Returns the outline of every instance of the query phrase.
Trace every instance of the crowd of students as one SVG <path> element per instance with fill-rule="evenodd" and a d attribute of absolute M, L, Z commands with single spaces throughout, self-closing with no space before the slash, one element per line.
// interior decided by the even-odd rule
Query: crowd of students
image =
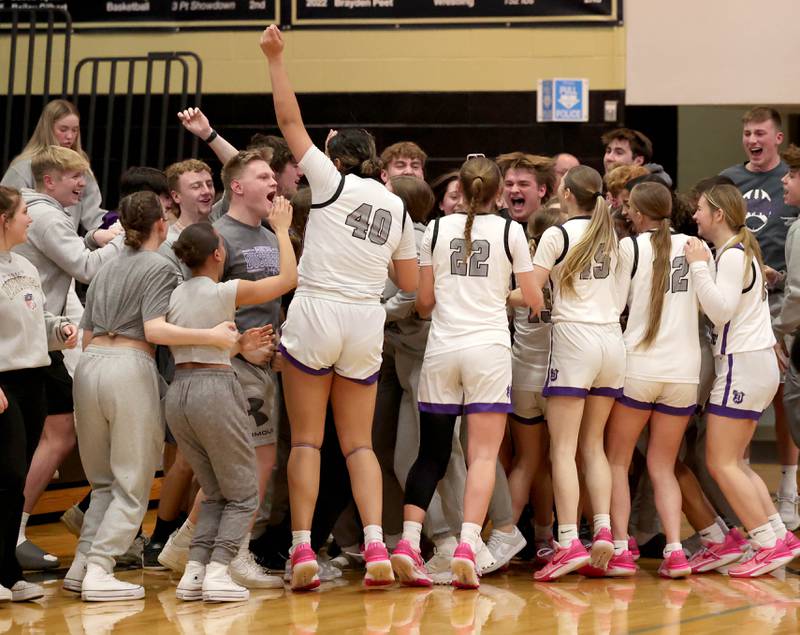
<path fill-rule="evenodd" d="M 42 588 L 23 579 L 22 570 L 57 568 L 58 561 L 25 538 L 26 521 L 49 480 L 76 442 L 91 493 L 63 517 L 80 541 L 62 586 L 89 602 L 142 598 L 146 589 L 114 577 L 115 564 L 132 563 L 179 572 L 176 594 L 180 600 L 243 601 L 251 588 L 313 589 L 350 567 L 363 566 L 365 586 L 449 584 L 468 589 L 518 556 L 532 561 L 535 581 L 552 581 L 574 571 L 592 577 L 635 575 L 638 556 L 663 557 L 658 573 L 667 579 L 722 570 L 735 577 L 763 576 L 799 555 L 796 477 L 800 382 L 788 349 L 800 323 L 800 270 L 797 265 L 800 147 L 782 152 L 781 118 L 773 108 L 755 107 L 742 118 L 746 162 L 702 181 L 688 194 L 677 193 L 644 134 L 623 127 L 604 134 L 604 176 L 565 151 L 551 158 L 515 150 L 492 159 L 479 154 L 426 184 L 424 151 L 412 141 L 393 144 L 378 156 L 373 137 L 363 129 L 332 130 L 321 149 L 308 135 L 284 66 L 282 35 L 273 25 L 259 41 L 268 63 L 279 137 L 256 134 L 245 151 L 231 145 L 196 107 L 178 113 L 182 126 L 206 142 L 221 162 L 224 194 L 216 197 L 212 168 L 194 157 L 160 170 L 132 167 L 122 177 L 118 210 L 106 211 L 80 140 L 79 113 L 64 99 L 48 103 L 27 146 L 11 164 L 0 186 L 0 339 L 4 352 L 0 376 L 0 601 L 41 598 Z M 747 460 L 758 419 L 773 404 L 783 477 L 775 500 Z M 148 538 L 140 533 L 154 475 L 162 464 L 165 473 L 155 530 Z M 682 514 L 697 534 L 681 541 Z M 74 283 L 89 285 L 81 302 Z"/>

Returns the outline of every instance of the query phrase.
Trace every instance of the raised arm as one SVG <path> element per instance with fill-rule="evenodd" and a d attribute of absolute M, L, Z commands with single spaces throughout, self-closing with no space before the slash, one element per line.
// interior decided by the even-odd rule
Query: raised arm
<path fill-rule="evenodd" d="M 313 144 L 304 126 L 299 106 L 294 92 L 290 84 L 283 60 L 284 43 L 281 32 L 276 25 L 271 25 L 263 31 L 260 40 L 260 46 L 269 63 L 269 68 L 276 119 L 282 134 L 296 160 L 300 161 Z"/>
<path fill-rule="evenodd" d="M 199 108 L 193 107 L 179 112 L 177 116 L 184 128 L 203 141 L 207 143 L 208 147 L 213 151 L 222 164 L 226 163 L 230 158 L 238 153 L 238 149 L 231 144 L 216 131 L 212 127 L 207 117 Z"/>
<path fill-rule="evenodd" d="M 295 287 L 297 283 L 297 263 L 289 235 L 289 229 L 292 218 L 292 208 L 288 200 L 280 196 L 275 198 L 272 210 L 267 218 L 278 240 L 279 246 L 279 274 L 256 281 L 240 280 L 237 287 L 236 302 L 237 306 L 261 304 L 279 297 Z"/>

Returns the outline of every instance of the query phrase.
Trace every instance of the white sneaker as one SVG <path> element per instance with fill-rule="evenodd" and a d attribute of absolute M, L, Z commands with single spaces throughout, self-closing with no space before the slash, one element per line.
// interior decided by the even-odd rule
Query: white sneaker
<path fill-rule="evenodd" d="M 478 570 L 482 575 L 484 571 L 487 571 L 495 567 L 497 561 L 495 557 L 488 548 L 486 544 L 481 540 L 477 553 L 475 553 L 475 563 Z"/>
<path fill-rule="evenodd" d="M 23 602 L 38 599 L 44 597 L 44 589 L 39 585 L 23 580 L 19 580 L 10 589 L 12 595 L 11 600 L 13 602 Z"/>
<path fill-rule="evenodd" d="M 798 496 L 785 497 L 777 494 L 776 499 L 779 515 L 789 531 L 793 531 L 800 527 L 800 516 L 798 513 Z"/>
<path fill-rule="evenodd" d="M 162 565 L 178 573 L 183 573 L 188 560 L 190 544 L 194 533 L 194 527 L 190 528 L 185 524 L 171 534 L 164 547 L 158 557 L 158 562 Z"/>
<path fill-rule="evenodd" d="M 425 563 L 425 567 L 428 573 L 435 584 L 444 585 L 448 585 L 452 583 L 451 561 L 458 543 L 455 537 L 451 536 L 436 544 L 433 556 Z"/>
<path fill-rule="evenodd" d="M 318 556 L 317 560 L 319 567 L 318 575 L 321 582 L 328 582 L 342 577 L 343 573 L 341 569 L 333 565 L 330 559 L 325 556 Z"/>
<path fill-rule="evenodd" d="M 363 555 L 360 551 L 359 545 L 358 544 L 342 548 L 340 555 L 339 555 L 329 561 L 334 566 L 343 571 L 346 569 L 362 569 L 364 565 Z"/>
<path fill-rule="evenodd" d="M 485 569 L 479 569 L 482 575 L 486 575 L 495 571 L 503 567 L 509 563 L 514 556 L 526 546 L 527 542 L 523 535 L 515 525 L 511 533 L 506 533 L 495 530 L 491 532 L 487 547 L 494 557 L 495 564 Z"/>
<path fill-rule="evenodd" d="M 75 593 L 81 593 L 82 589 L 82 584 L 86 574 L 87 568 L 87 556 L 80 551 L 76 551 L 73 561 L 63 581 L 63 589 Z"/>
<path fill-rule="evenodd" d="M 7 602 L 12 600 L 13 595 L 11 590 L 1 585 L 0 586 L 0 602 Z"/>
<path fill-rule="evenodd" d="M 76 504 L 66 510 L 59 520 L 65 525 L 69 532 L 79 538 L 84 518 L 84 513 Z"/>
<path fill-rule="evenodd" d="M 246 548 L 241 550 L 235 558 L 230 562 L 229 567 L 230 576 L 235 583 L 247 588 L 263 589 L 270 588 L 283 588 L 283 581 L 279 576 L 269 575 L 255 560 L 254 555 Z"/>
<path fill-rule="evenodd" d="M 83 581 L 81 595 L 83 601 L 109 601 L 142 599 L 145 593 L 143 586 L 121 581 L 115 578 L 113 574 L 106 571 L 98 565 L 93 563 L 88 563 L 86 574 Z"/>
<path fill-rule="evenodd" d="M 203 599 L 202 587 L 206 568 L 202 563 L 190 560 L 187 563 L 182 577 L 177 586 L 175 595 L 177 599 L 185 601 L 194 601 Z"/>
<path fill-rule="evenodd" d="M 211 562 L 206 567 L 205 572 L 205 576 L 202 583 L 202 597 L 205 602 L 231 602 L 246 601 L 249 597 L 249 590 L 246 588 L 235 583 L 231 578 L 228 566 L 217 562 Z"/>

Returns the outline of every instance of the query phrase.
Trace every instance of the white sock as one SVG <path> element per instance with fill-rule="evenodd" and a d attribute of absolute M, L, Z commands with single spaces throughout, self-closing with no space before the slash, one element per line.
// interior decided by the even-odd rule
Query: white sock
<path fill-rule="evenodd" d="M 462 525 L 460 538 L 461 542 L 467 543 L 472 549 L 473 553 L 477 553 L 481 540 L 480 534 L 482 527 L 475 523 L 464 522 Z"/>
<path fill-rule="evenodd" d="M 422 524 L 414 521 L 403 521 L 403 539 L 408 541 L 415 550 L 419 551 L 421 538 Z"/>
<path fill-rule="evenodd" d="M 542 542 L 549 541 L 553 536 L 553 524 L 543 525 L 534 524 L 534 534 L 536 542 Z"/>
<path fill-rule="evenodd" d="M 786 536 L 787 530 L 785 525 L 780 516 L 781 515 L 777 513 L 768 517 L 769 522 L 775 533 L 777 539 L 782 540 Z"/>
<path fill-rule="evenodd" d="M 296 547 L 301 544 L 305 543 L 310 544 L 311 532 L 310 530 L 300 530 L 296 531 L 292 531 L 292 539 L 291 552 Z"/>
<path fill-rule="evenodd" d="M 753 541 L 761 548 L 773 548 L 777 542 L 777 538 L 770 522 L 768 522 L 749 531 L 749 534 Z"/>
<path fill-rule="evenodd" d="M 725 536 L 717 521 L 708 527 L 700 530 L 699 534 L 704 541 L 715 543 L 721 543 L 725 541 Z"/>
<path fill-rule="evenodd" d="M 627 539 L 625 540 L 614 540 L 614 555 L 621 555 L 624 551 L 628 549 L 628 543 Z"/>
<path fill-rule="evenodd" d="M 30 514 L 23 512 L 21 518 L 18 536 L 17 546 L 18 546 L 27 540 L 26 535 L 26 527 Z"/>
<path fill-rule="evenodd" d="M 666 558 L 674 551 L 683 551 L 682 544 L 679 542 L 675 543 L 667 543 L 663 551 L 663 557 Z"/>
<path fill-rule="evenodd" d="M 559 524 L 558 529 L 558 543 L 563 548 L 568 548 L 572 542 L 574 540 L 578 538 L 578 531 L 577 524 Z"/>
<path fill-rule="evenodd" d="M 593 519 L 593 535 L 597 535 L 600 530 L 604 528 L 611 530 L 610 514 L 594 514 Z"/>
<path fill-rule="evenodd" d="M 797 482 L 797 477 L 798 465 L 781 465 L 781 479 L 777 493 L 781 498 L 792 498 L 796 497 L 798 493 Z"/>
<path fill-rule="evenodd" d="M 383 542 L 383 531 L 381 525 L 368 525 L 364 527 L 364 542 L 365 546 L 366 546 L 373 542 Z"/>
<path fill-rule="evenodd" d="M 723 534 L 727 534 L 730 530 L 730 529 L 723 518 L 719 516 L 714 517 L 714 522 L 719 526 L 723 533 Z"/>

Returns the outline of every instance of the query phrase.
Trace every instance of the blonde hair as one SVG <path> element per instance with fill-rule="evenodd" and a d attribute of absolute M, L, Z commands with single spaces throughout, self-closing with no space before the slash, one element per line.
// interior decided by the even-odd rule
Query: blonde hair
<path fill-rule="evenodd" d="M 742 245 L 745 256 L 745 271 L 744 276 L 746 280 L 751 263 L 755 260 L 762 274 L 762 280 L 765 280 L 763 259 L 759 245 L 754 235 L 747 227 L 745 223 L 747 211 L 746 204 L 737 186 L 724 184 L 711 187 L 703 195 L 712 209 L 718 209 L 723 212 L 725 221 L 729 228 L 736 232 L 734 240 L 729 241 L 726 247 L 717 254 L 718 260 L 724 251 L 738 244 Z M 764 288 L 762 297 L 766 297 L 766 288 Z"/>
<path fill-rule="evenodd" d="M 672 199 L 669 189 L 664 185 L 653 182 L 644 182 L 633 187 L 630 197 L 630 208 L 660 223 L 650 237 L 653 253 L 653 268 L 649 307 L 649 315 L 647 329 L 639 344 L 647 348 L 654 342 L 660 328 L 665 294 L 669 291 L 668 283 L 671 266 L 670 257 L 672 243 L 670 226 L 672 207 Z"/>
<path fill-rule="evenodd" d="M 36 189 L 42 189 L 44 176 L 53 172 L 80 171 L 89 172 L 89 164 L 87 159 L 76 151 L 56 145 L 51 145 L 44 148 L 31 158 L 31 169 Z"/>
<path fill-rule="evenodd" d="M 54 127 L 56 122 L 66 116 L 73 115 L 80 118 L 78 110 L 71 102 L 61 99 L 56 99 L 49 102 L 43 109 L 36 126 L 28 142 L 19 155 L 13 159 L 12 164 L 25 159 L 31 159 L 49 146 L 58 146 L 59 144 L 54 133 Z M 81 147 L 80 129 L 71 148 L 80 155 L 88 162 L 88 157 Z"/>
<path fill-rule="evenodd" d="M 501 177 L 500 170 L 496 163 L 484 157 L 467 160 L 462 166 L 459 172 L 459 179 L 467 210 L 467 217 L 464 230 L 465 250 L 467 259 L 472 251 L 472 239 L 471 235 L 474 218 L 477 213 L 485 213 L 493 210 L 494 201 L 500 187 Z"/>
<path fill-rule="evenodd" d="M 562 268 L 560 280 L 562 294 L 575 295 L 575 277 L 591 266 L 593 260 L 600 257 L 608 257 L 617 253 L 618 241 L 609 207 L 602 193 L 603 180 L 599 173 L 589 166 L 581 165 L 572 168 L 563 176 L 562 187 L 571 191 L 579 210 L 591 214 L 591 221 L 583 237 L 568 252 Z"/>
<path fill-rule="evenodd" d="M 229 191 L 232 180 L 240 178 L 247 165 L 255 161 L 263 161 L 269 164 L 272 157 L 272 152 L 270 148 L 259 148 L 257 149 L 241 151 L 231 157 L 225 164 L 222 169 L 221 178 L 225 190 Z"/>
<path fill-rule="evenodd" d="M 172 164 L 167 167 L 164 173 L 166 177 L 169 190 L 177 192 L 180 176 L 188 172 L 201 172 L 205 171 L 212 175 L 211 169 L 205 162 L 195 159 L 189 159 L 178 162 Z"/>

